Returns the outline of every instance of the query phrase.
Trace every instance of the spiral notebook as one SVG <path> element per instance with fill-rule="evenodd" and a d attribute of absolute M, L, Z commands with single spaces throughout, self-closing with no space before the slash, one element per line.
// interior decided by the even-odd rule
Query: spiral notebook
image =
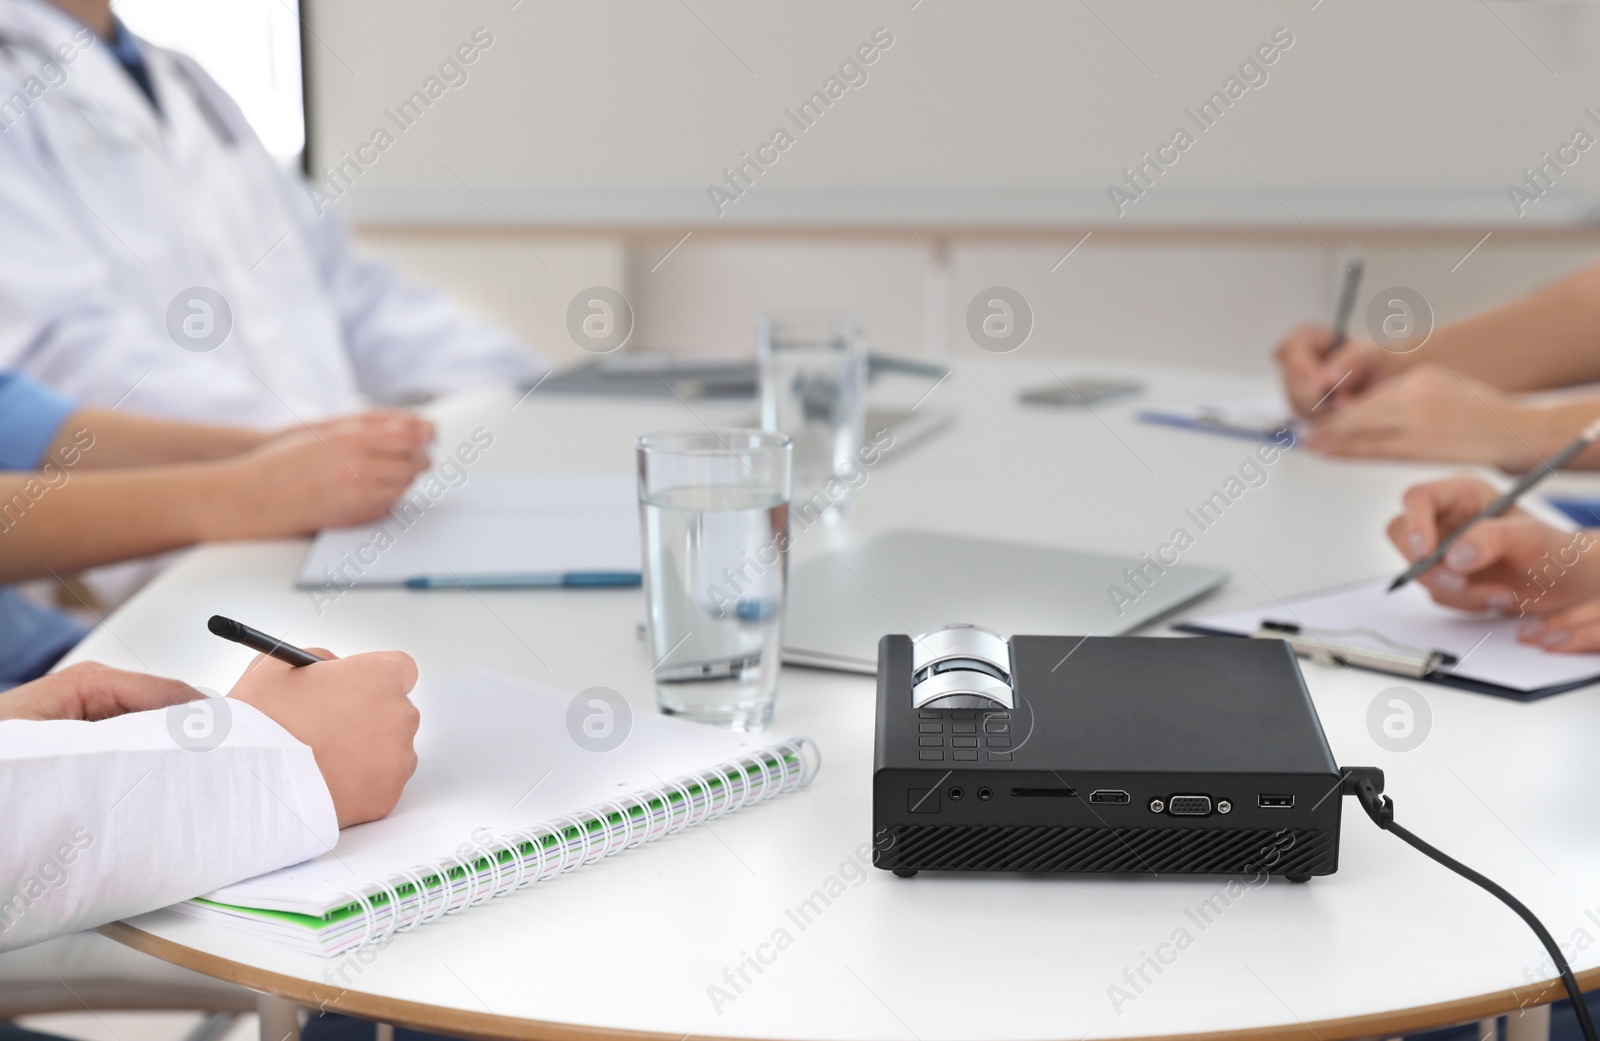
<path fill-rule="evenodd" d="M 214 891 L 172 908 L 181 915 L 231 927 L 327 957 L 388 939 L 393 934 L 530 885 L 809 784 L 821 760 L 808 738 L 742 734 L 646 712 L 622 714 L 604 701 L 523 682 L 486 670 L 471 668 L 422 686 L 412 695 L 423 716 L 416 744 L 420 766 L 389 817 L 342 831 L 336 848 L 317 858 Z"/>

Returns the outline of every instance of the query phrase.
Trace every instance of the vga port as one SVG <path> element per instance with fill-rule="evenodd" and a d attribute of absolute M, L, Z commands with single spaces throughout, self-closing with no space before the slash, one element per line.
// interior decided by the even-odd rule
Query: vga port
<path fill-rule="evenodd" d="M 1207 795 L 1173 795 L 1168 801 L 1168 811 L 1175 816 L 1206 816 L 1212 812 L 1212 799 Z"/>

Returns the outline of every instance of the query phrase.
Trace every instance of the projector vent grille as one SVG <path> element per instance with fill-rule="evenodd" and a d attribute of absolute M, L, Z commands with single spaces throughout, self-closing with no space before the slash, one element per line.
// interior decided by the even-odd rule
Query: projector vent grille
<path fill-rule="evenodd" d="M 981 870 L 1095 873 L 1296 874 L 1328 874 L 1337 869 L 1337 848 L 1332 835 L 1322 830 L 1267 830 L 919 825 L 890 827 L 874 858 L 878 867 L 908 870 Z"/>

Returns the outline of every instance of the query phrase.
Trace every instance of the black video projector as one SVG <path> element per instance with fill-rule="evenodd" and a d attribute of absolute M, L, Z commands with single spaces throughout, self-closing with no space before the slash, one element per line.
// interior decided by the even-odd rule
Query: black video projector
<path fill-rule="evenodd" d="M 1016 636 L 1009 641 L 980 627 L 957 624 L 912 639 L 894 634 L 880 641 L 873 806 L 876 866 L 906 876 L 922 870 L 1156 874 L 1272 874 L 1302 881 L 1337 870 L 1341 778 L 1290 647 L 1280 640 Z"/>

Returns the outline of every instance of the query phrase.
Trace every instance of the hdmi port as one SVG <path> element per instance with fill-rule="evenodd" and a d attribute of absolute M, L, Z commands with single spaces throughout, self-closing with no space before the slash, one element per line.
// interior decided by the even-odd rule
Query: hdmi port
<path fill-rule="evenodd" d="M 1262 808 L 1293 808 L 1296 798 L 1292 795 L 1273 795 L 1263 794 L 1258 796 L 1258 806 Z"/>
<path fill-rule="evenodd" d="M 1129 793 L 1123 790 L 1103 789 L 1093 791 L 1089 798 L 1091 804 L 1127 804 L 1131 801 Z"/>

